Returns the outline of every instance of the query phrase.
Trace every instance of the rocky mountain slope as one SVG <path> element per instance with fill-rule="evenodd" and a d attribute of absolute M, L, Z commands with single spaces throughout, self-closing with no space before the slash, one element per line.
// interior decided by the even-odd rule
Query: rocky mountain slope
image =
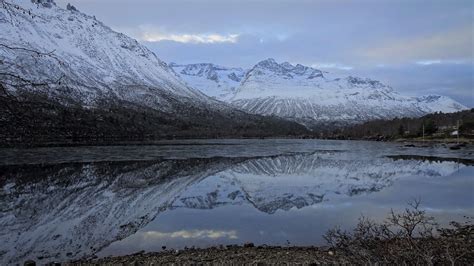
<path fill-rule="evenodd" d="M 329 73 L 298 64 L 294 65 L 287 62 L 279 64 L 273 59 L 268 59 L 260 62 L 246 72 L 238 85 L 233 84 L 232 90 L 224 90 L 223 94 L 213 93 L 217 98 L 228 102 L 241 109 L 254 114 L 272 115 L 296 121 L 308 127 L 316 129 L 322 125 L 344 125 L 378 119 L 388 119 L 398 117 L 416 117 L 435 112 L 453 112 L 466 109 L 466 107 L 447 97 L 434 95 L 419 97 L 409 97 L 400 95 L 392 88 L 378 81 L 365 78 L 353 77 L 337 77 Z M 206 84 L 202 80 L 206 79 L 213 89 L 222 87 L 220 79 L 210 79 L 206 76 L 202 76 L 190 78 L 188 72 L 177 72 L 191 85 L 206 93 L 206 89 L 202 89 L 202 84 Z M 200 73 L 201 68 L 194 71 Z"/>
<path fill-rule="evenodd" d="M 1 135 L 10 138 L 10 142 L 28 138 L 73 138 L 71 134 L 78 131 L 77 126 L 85 128 L 83 136 L 94 135 L 102 139 L 107 135 L 134 136 L 156 134 L 154 138 L 160 135 L 193 135 L 216 136 L 234 131 L 259 130 L 267 133 L 284 126 L 285 122 L 250 115 L 209 97 L 187 85 L 172 69 L 152 52 L 132 38 L 112 30 L 94 17 L 82 13 L 70 5 L 65 9 L 57 6 L 53 0 L 31 1 L 8 0 L 0 2 L 0 74 L 1 125 L 5 130 Z M 70 125 L 71 121 L 76 122 L 80 119 L 86 123 Z M 48 121 L 33 125 L 37 121 Z M 66 120 L 59 124 L 54 121 Z M 94 133 L 91 129 L 101 129 Z"/>
<path fill-rule="evenodd" d="M 9 64 L 7 69 L 1 69 L 10 73 L 21 73 L 21 78 L 39 83 L 49 80 L 56 80 L 62 77 L 61 82 L 51 84 L 50 92 L 57 97 L 73 98 L 82 104 L 95 106 L 100 99 L 116 98 L 158 109 L 166 110 L 170 107 L 164 97 L 156 97 L 165 94 L 191 100 L 197 103 L 207 102 L 208 98 L 201 93 L 186 86 L 165 63 L 149 50 L 130 37 L 114 31 L 93 17 L 80 12 L 74 8 L 64 9 L 59 7 L 52 1 L 4 1 L 0 14 L 0 37 L 2 62 L 18 62 Z M 43 53 L 43 56 L 35 56 L 35 52 Z"/>

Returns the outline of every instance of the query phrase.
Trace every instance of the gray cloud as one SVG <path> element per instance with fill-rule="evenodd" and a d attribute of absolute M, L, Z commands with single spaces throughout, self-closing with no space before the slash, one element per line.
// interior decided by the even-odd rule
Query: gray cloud
<path fill-rule="evenodd" d="M 459 29 L 454 29 L 447 32 L 438 33 L 428 36 L 418 36 L 413 38 L 409 38 L 390 40 L 383 40 L 384 43 L 378 46 L 372 47 L 363 51 L 361 55 L 378 62 L 404 62 L 417 61 L 422 64 L 441 63 L 443 59 L 452 62 L 466 60 L 473 60 L 473 28 L 469 26 Z"/>

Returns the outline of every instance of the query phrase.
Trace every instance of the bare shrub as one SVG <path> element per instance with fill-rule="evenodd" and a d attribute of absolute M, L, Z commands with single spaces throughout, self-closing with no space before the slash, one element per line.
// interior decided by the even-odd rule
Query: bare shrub
<path fill-rule="evenodd" d="M 355 228 L 351 232 L 343 230 L 337 227 L 328 231 L 324 236 L 329 245 L 337 251 L 349 256 L 357 263 L 371 264 L 378 263 L 413 264 L 426 264 L 431 265 L 436 263 L 449 264 L 471 264 L 474 260 L 474 247 L 473 240 L 474 226 L 469 220 L 462 224 L 455 222 L 451 222 L 451 228 L 439 228 L 433 217 L 427 215 L 426 211 L 421 209 L 419 200 L 412 200 L 403 212 L 399 213 L 391 210 L 385 221 L 378 223 L 366 217 L 362 216 Z"/>

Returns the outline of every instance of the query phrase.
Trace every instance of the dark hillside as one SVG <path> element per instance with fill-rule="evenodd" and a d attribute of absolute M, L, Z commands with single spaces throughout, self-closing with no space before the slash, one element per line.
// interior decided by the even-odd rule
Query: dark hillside
<path fill-rule="evenodd" d="M 221 112 L 192 105 L 184 106 L 179 102 L 175 102 L 177 111 L 173 113 L 168 113 L 125 102 L 103 102 L 100 108 L 85 108 L 78 104 L 71 104 L 67 106 L 49 98 L 45 95 L 28 93 L 17 96 L 7 95 L 4 90 L 0 95 L 0 146 L 63 144 L 103 144 L 121 141 L 141 141 L 176 138 L 247 138 L 300 136 L 310 133 L 301 125 L 281 119 L 252 115 L 228 108 Z"/>
<path fill-rule="evenodd" d="M 398 118 L 390 120 L 377 120 L 371 121 L 361 124 L 325 132 L 321 133 L 322 136 L 331 138 L 352 139 L 384 139 L 413 138 L 422 137 L 424 128 L 425 137 L 434 138 L 449 138 L 456 137 L 455 132 L 459 123 L 459 132 L 461 137 L 468 138 L 474 138 L 474 109 L 453 113 L 437 113 L 429 114 L 419 118 Z"/>

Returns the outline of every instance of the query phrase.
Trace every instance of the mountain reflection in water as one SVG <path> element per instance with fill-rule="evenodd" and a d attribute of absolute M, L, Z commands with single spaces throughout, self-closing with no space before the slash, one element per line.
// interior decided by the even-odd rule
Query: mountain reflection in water
<path fill-rule="evenodd" d="M 403 178 L 437 178 L 450 175 L 467 165 L 453 161 L 442 161 L 381 157 L 366 159 L 355 158 L 339 151 L 319 150 L 320 151 L 253 157 L 225 157 L 170 159 L 143 161 L 124 161 L 18 165 L 0 165 L 2 191 L 0 195 L 0 256 L 2 264 L 22 261 L 31 258 L 43 261 L 76 259 L 94 254 L 113 242 L 131 236 L 166 211 L 171 212 L 178 209 L 214 209 L 219 207 L 248 205 L 263 213 L 273 214 L 279 210 L 284 211 L 329 202 L 334 198 L 348 198 L 378 192 Z M 174 233 L 178 237 L 223 236 L 233 239 L 237 238 L 235 231 L 210 230 L 192 231 L 181 230 Z M 173 233 L 146 232 L 152 237 L 171 237 Z"/>

